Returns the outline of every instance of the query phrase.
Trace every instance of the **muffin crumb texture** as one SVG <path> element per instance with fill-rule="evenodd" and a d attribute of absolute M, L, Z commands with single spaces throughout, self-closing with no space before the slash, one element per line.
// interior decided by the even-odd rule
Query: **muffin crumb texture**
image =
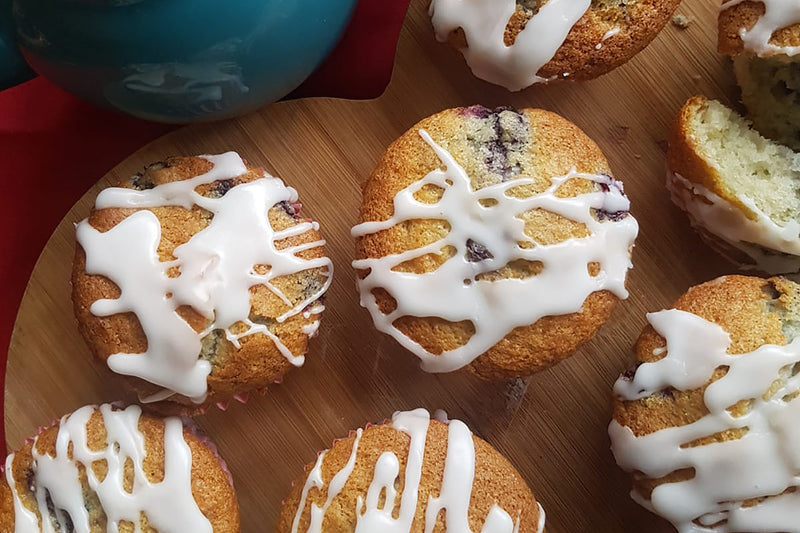
<path fill-rule="evenodd" d="M 748 121 L 718 102 L 697 96 L 686 102 L 677 119 L 669 142 L 668 159 L 670 172 L 667 182 L 674 202 L 688 213 L 693 224 L 714 248 L 735 262 L 770 273 L 791 273 L 800 270 L 800 156 L 789 148 L 769 140 L 753 129 Z"/>
<path fill-rule="evenodd" d="M 672 25 L 679 29 L 683 30 L 687 29 L 693 21 L 692 17 L 681 14 L 675 14 L 671 20 Z"/>

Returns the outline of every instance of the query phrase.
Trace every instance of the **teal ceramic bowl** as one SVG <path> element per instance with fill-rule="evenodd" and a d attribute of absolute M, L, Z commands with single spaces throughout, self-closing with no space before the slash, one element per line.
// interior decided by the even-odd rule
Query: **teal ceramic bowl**
<path fill-rule="evenodd" d="M 150 120 L 175 123 L 222 119 L 249 112 L 269 102 L 278 100 L 302 83 L 331 51 L 346 26 L 357 0 L 14 0 L 13 9 L 19 44 L 26 60 L 39 73 L 80 98 Z"/>
<path fill-rule="evenodd" d="M 19 53 L 16 42 L 16 33 L 11 20 L 11 0 L 0 0 L 0 91 L 29 79 L 34 75 L 30 70 Z"/>

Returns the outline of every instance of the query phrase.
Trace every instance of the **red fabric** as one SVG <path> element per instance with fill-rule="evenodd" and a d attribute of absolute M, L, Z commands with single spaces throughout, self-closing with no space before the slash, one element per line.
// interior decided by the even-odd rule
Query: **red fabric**
<path fill-rule="evenodd" d="M 4 384 L 7 349 L 20 301 L 35 261 L 52 232 L 66 213 L 88 188 L 117 163 L 149 141 L 169 131 L 172 127 L 143 121 L 96 108 L 73 97 L 41 77 L 0 93 L 0 180 L 3 198 L 0 221 L 5 236 L 0 243 L 0 385 Z M 397 39 L 409 0 L 360 0 L 347 32 L 326 62 L 289 97 L 328 96 L 365 99 L 377 97 L 382 93 L 391 75 Z M 0 423 L 0 456 L 6 456 L 4 423 Z M 0 395 L 0 413 L 4 412 Z"/>

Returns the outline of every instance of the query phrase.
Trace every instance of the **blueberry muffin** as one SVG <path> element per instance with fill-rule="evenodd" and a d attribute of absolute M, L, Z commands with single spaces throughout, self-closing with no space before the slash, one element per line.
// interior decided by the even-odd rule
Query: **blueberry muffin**
<path fill-rule="evenodd" d="M 800 16 L 793 2 L 781 0 L 735 1 L 724 0 L 718 18 L 718 49 L 720 53 L 731 56 L 749 54 L 765 57 L 775 55 L 793 55 L 797 52 L 796 47 L 800 46 Z"/>
<path fill-rule="evenodd" d="M 323 294 L 331 282 L 332 263 L 325 255 L 317 224 L 301 218 L 296 192 L 262 170 L 246 165 L 235 152 L 215 156 L 175 157 L 152 165 L 118 186 L 101 191 L 90 217 L 77 225 L 77 246 L 72 277 L 74 307 L 80 331 L 95 355 L 113 371 L 124 376 L 143 401 L 162 412 L 192 412 L 218 402 L 223 408 L 232 397 L 243 400 L 248 391 L 260 390 L 281 379 L 292 366 L 302 365 L 309 341 L 319 328 Z"/>
<path fill-rule="evenodd" d="M 576 126 L 559 116 L 544 110 L 472 107 L 446 110 L 418 123 L 390 146 L 365 184 L 358 225 L 353 229 L 361 304 L 369 310 L 376 326 L 422 359 L 425 371 L 446 372 L 465 367 L 484 379 L 501 380 L 530 375 L 567 357 L 592 336 L 609 317 L 618 299 L 626 297 L 625 283 L 632 245 L 638 230 L 620 183 L 614 179 L 602 151 Z"/>
<path fill-rule="evenodd" d="M 426 531 L 480 531 L 496 533 L 540 533 L 544 531 L 545 514 L 521 476 L 509 462 L 486 442 L 474 436 L 463 422 L 453 420 L 446 424 L 430 418 L 424 408 L 395 414 L 391 422 L 358 430 L 345 439 L 335 442 L 332 448 L 319 454 L 315 463 L 307 465 L 304 476 L 297 480 L 283 505 L 275 531 L 279 533 L 315 532 L 320 533 L 343 533 L 361 531 L 421 532 Z"/>
<path fill-rule="evenodd" d="M 163 419 L 143 414 L 137 405 L 123 409 L 108 405 L 84 407 L 65 417 L 51 428 L 45 429 L 6 459 L 3 480 L 0 484 L 0 532 L 81 531 L 92 533 L 145 531 L 163 533 L 190 531 L 194 533 L 236 533 L 240 530 L 238 504 L 227 468 L 212 444 L 192 427 L 186 427 L 181 419 L 174 417 Z"/>
<path fill-rule="evenodd" d="M 746 120 L 719 102 L 697 96 L 688 100 L 680 112 L 671 132 L 668 150 L 668 173 L 667 186 L 676 205 L 688 213 L 691 223 L 711 246 L 730 260 L 745 267 L 774 274 L 797 272 L 800 268 L 800 198 L 797 191 L 800 180 L 800 159 L 791 149 L 762 137 Z"/>
<path fill-rule="evenodd" d="M 755 127 L 761 134 L 794 150 L 800 150 L 800 68 L 795 57 L 800 50 L 800 13 L 793 2 L 783 2 L 779 0 L 765 0 L 757 2 L 748 1 L 724 3 L 718 19 L 719 28 L 718 47 L 720 52 L 733 57 L 734 69 L 738 83 L 742 91 L 742 100 Z"/>
<path fill-rule="evenodd" d="M 515 91 L 523 89 L 535 83 L 552 81 L 557 79 L 588 80 L 606 73 L 624 63 L 648 45 L 666 24 L 679 4 L 679 0 L 639 0 L 620 2 L 605 0 L 573 0 L 568 2 L 552 0 L 511 0 L 465 3 L 458 0 L 433 0 L 431 6 L 432 21 L 438 41 L 448 41 L 463 53 L 468 64 L 477 77 Z"/>
<path fill-rule="evenodd" d="M 797 415 L 800 408 L 800 285 L 779 277 L 769 278 L 727 276 L 690 288 L 670 309 L 648 314 L 649 323 L 635 344 L 636 364 L 619 378 L 614 389 L 614 418 L 609 428 L 614 455 L 619 465 L 632 474 L 634 500 L 670 521 L 679 531 L 738 532 L 784 532 L 796 529 L 798 522 L 798 450 Z"/>

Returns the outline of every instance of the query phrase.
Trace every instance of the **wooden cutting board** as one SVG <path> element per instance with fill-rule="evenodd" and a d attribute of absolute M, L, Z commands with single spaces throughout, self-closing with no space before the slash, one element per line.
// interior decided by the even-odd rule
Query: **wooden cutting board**
<path fill-rule="evenodd" d="M 306 463 L 348 430 L 390 417 L 394 410 L 418 407 L 445 409 L 451 417 L 460 418 L 512 460 L 546 508 L 550 533 L 672 531 L 671 527 L 630 501 L 628 479 L 614 464 L 607 435 L 612 383 L 632 360 L 631 348 L 645 322 L 645 313 L 667 307 L 690 286 L 734 270 L 707 249 L 689 227 L 686 217 L 671 204 L 664 186 L 665 140 L 670 122 L 687 97 L 701 93 L 733 104 L 737 95 L 728 62 L 715 52 L 717 2 L 687 0 L 678 12 L 694 18 L 687 30 L 668 25 L 653 43 L 626 65 L 599 79 L 581 84 L 560 84 L 513 93 L 473 78 L 458 53 L 434 40 L 427 16 L 427 0 L 413 0 L 400 41 L 393 81 L 383 97 L 365 102 L 318 99 L 280 103 L 230 122 L 189 126 L 157 140 L 123 161 L 80 200 L 57 228 L 39 259 L 19 311 L 8 360 L 5 417 L 9 449 L 15 449 L 40 426 L 85 404 L 123 398 L 116 380 L 95 365 L 75 326 L 70 298 L 69 275 L 74 247 L 74 223 L 88 215 L 98 190 L 168 155 L 188 155 L 236 150 L 255 165 L 262 166 L 299 190 L 306 212 L 321 223 L 336 270 L 319 337 L 313 340 L 306 367 L 291 371 L 284 383 L 224 412 L 215 409 L 197 420 L 218 445 L 235 478 L 245 533 L 271 531 L 283 498 Z M 618 307 L 608 324 L 572 358 L 522 384 L 486 384 L 464 374 L 428 375 L 418 369 L 417 361 L 391 339 L 374 331 L 368 313 L 359 307 L 350 261 L 354 245 L 348 230 L 356 220 L 361 184 L 390 142 L 423 117 L 446 108 L 476 103 L 492 106 L 540 107 L 558 112 L 583 128 L 604 150 L 618 179 L 622 179 L 641 227 L 629 280 L 630 298 Z"/>

